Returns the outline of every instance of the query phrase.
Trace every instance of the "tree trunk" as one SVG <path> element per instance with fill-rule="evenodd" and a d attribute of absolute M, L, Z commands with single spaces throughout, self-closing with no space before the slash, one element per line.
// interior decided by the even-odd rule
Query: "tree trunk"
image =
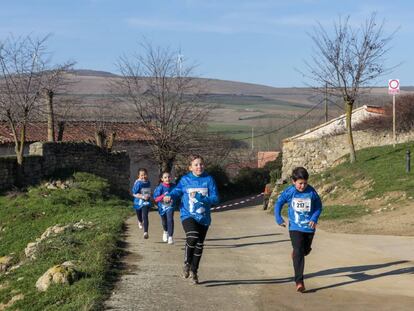
<path fill-rule="evenodd" d="M 350 163 L 354 163 L 356 161 L 356 157 L 354 144 L 352 132 L 352 124 L 351 122 L 352 118 L 353 102 L 351 101 L 347 101 L 345 102 L 346 114 L 346 119 L 347 137 L 350 154 Z"/>
<path fill-rule="evenodd" d="M 115 141 L 116 132 L 111 132 L 111 133 L 108 140 L 107 145 L 107 147 L 106 145 L 108 151 L 110 152 L 112 150 L 114 141 Z"/>
<path fill-rule="evenodd" d="M 63 136 L 64 132 L 65 122 L 63 121 L 59 121 L 58 124 L 58 128 L 57 141 L 59 141 L 59 142 L 63 141 Z"/>
<path fill-rule="evenodd" d="M 55 140 L 55 134 L 54 121 L 53 102 L 53 95 L 54 95 L 53 91 L 48 90 L 46 91 L 47 99 L 47 112 L 48 132 L 48 142 L 54 142 Z"/>
<path fill-rule="evenodd" d="M 95 132 L 95 136 L 96 144 L 98 147 L 103 148 L 105 144 L 106 137 L 105 133 L 101 130 Z"/>
<path fill-rule="evenodd" d="M 162 161 L 159 166 L 159 171 L 160 175 L 164 172 L 171 172 L 173 167 L 174 161 L 176 159 L 172 158 L 174 159 L 166 159 L 162 160 Z"/>

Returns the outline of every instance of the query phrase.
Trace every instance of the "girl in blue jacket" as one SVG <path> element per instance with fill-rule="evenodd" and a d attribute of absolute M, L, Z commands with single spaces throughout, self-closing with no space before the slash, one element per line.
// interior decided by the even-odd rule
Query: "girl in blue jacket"
<path fill-rule="evenodd" d="M 292 172 L 292 185 L 285 189 L 281 194 L 275 204 L 274 214 L 277 224 L 286 227 L 285 222 L 281 215 L 281 211 L 284 204 L 288 203 L 289 232 L 293 249 L 292 257 L 295 274 L 296 290 L 299 292 L 304 292 L 305 288 L 303 280 L 304 268 L 305 261 L 304 257 L 310 253 L 313 238 L 318 220 L 322 210 L 322 204 L 320 198 L 315 189 L 307 184 L 309 175 L 306 169 L 302 167 L 297 167 Z"/>
<path fill-rule="evenodd" d="M 161 175 L 161 182 L 154 191 L 153 197 L 158 207 L 158 211 L 160 215 L 162 221 L 163 231 L 164 229 L 162 238 L 163 242 L 168 242 L 168 244 L 173 244 L 174 220 L 174 205 L 171 201 L 168 204 L 164 203 L 163 199 L 168 193 L 172 191 L 175 186 L 175 184 L 171 182 L 171 176 L 169 172 L 163 172 Z"/>
<path fill-rule="evenodd" d="M 212 205 L 218 204 L 219 200 L 217 188 L 214 180 L 211 176 L 204 172 L 204 159 L 199 155 L 192 155 L 189 159 L 189 168 L 190 172 L 182 177 L 174 190 L 164 197 L 164 202 L 168 203 L 172 200 L 175 201 L 181 198 L 180 212 L 180 216 L 184 230 L 186 233 L 186 241 L 184 262 L 183 271 L 183 278 L 191 277 L 193 284 L 198 284 L 198 269 L 203 250 L 204 242 L 211 221 L 210 210 Z"/>
<path fill-rule="evenodd" d="M 149 226 L 148 215 L 151 205 L 151 185 L 148 179 L 148 174 L 146 168 L 140 168 L 138 171 L 137 178 L 133 185 L 132 192 L 133 198 L 134 196 L 133 206 L 136 212 L 138 220 L 138 224 L 140 229 L 144 228 L 144 239 L 149 239 L 148 230 Z"/>

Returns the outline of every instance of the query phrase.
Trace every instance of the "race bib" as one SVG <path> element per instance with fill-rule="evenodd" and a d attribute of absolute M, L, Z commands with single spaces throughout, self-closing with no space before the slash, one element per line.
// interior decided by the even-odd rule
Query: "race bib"
<path fill-rule="evenodd" d="M 140 192 L 142 195 L 151 195 L 151 188 L 142 188 Z"/>
<path fill-rule="evenodd" d="M 293 198 L 292 202 L 293 208 L 296 212 L 310 212 L 311 210 L 311 199 L 309 198 Z"/>
<path fill-rule="evenodd" d="M 187 190 L 189 201 L 189 209 L 190 213 L 194 213 L 201 214 L 205 212 L 204 203 L 200 202 L 195 198 L 197 192 L 204 196 L 208 196 L 208 188 L 188 188 Z"/>

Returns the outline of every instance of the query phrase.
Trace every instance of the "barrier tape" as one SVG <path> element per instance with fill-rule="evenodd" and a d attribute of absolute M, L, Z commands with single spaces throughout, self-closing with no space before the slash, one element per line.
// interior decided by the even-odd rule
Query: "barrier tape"
<path fill-rule="evenodd" d="M 247 198 L 245 198 L 242 200 L 238 202 L 236 202 L 229 204 L 219 206 L 211 208 L 211 211 L 217 210 L 234 206 L 240 205 L 255 199 L 263 195 L 263 193 L 260 193 L 260 194 Z"/>

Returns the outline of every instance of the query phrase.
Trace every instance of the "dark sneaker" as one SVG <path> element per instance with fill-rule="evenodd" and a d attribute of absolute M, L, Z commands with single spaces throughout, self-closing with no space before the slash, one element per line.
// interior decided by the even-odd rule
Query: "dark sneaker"
<path fill-rule="evenodd" d="M 196 285 L 200 282 L 199 281 L 197 273 L 191 271 L 190 276 L 191 280 L 194 285 Z"/>
<path fill-rule="evenodd" d="M 302 282 L 298 282 L 297 284 L 296 282 L 296 291 L 302 293 L 305 291 L 305 287 L 303 283 Z"/>
<path fill-rule="evenodd" d="M 182 274 L 183 278 L 188 278 L 190 273 L 190 265 L 186 263 L 185 263 L 183 267 L 183 272 Z"/>

